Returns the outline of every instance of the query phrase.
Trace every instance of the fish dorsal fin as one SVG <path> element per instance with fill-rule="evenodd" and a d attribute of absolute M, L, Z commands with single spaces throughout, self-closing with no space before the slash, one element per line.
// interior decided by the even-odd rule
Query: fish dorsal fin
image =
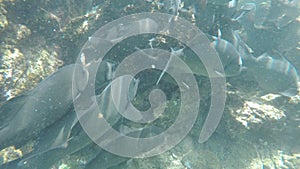
<path fill-rule="evenodd" d="M 159 77 L 156 83 L 157 86 L 160 81 L 162 77 L 165 73 L 169 67 L 170 62 L 171 62 L 173 57 L 180 57 L 178 56 L 183 55 L 183 52 L 184 48 L 179 49 L 177 50 L 173 50 L 175 49 L 171 48 L 171 53 L 169 59 L 166 64 L 165 67 Z"/>
<path fill-rule="evenodd" d="M 264 58 L 269 58 L 270 57 L 268 53 L 269 52 L 264 52 L 264 53 L 260 55 L 255 59 L 260 60 Z"/>
<path fill-rule="evenodd" d="M 220 29 L 218 29 L 218 38 L 221 39 L 222 33 Z"/>
<path fill-rule="evenodd" d="M 271 51 L 272 55 L 273 58 L 285 61 L 289 62 L 287 58 L 285 57 L 284 53 L 283 53 L 279 51 L 274 49 L 274 50 Z"/>

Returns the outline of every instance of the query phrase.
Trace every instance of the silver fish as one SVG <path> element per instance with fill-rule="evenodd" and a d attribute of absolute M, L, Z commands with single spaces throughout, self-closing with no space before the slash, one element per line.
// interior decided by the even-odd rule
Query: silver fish
<path fill-rule="evenodd" d="M 242 69 L 245 69 L 247 64 L 247 62 L 246 60 L 252 57 L 253 51 L 244 41 L 240 36 L 238 31 L 232 31 L 233 39 L 233 44 L 240 56 L 239 55 L 240 62 L 239 60 L 240 65 L 241 63 Z"/>
<path fill-rule="evenodd" d="M 159 77 L 156 83 L 157 86 L 158 84 L 165 73 L 167 69 L 168 69 L 173 57 L 178 57 L 183 54 L 183 50 L 184 48 L 177 50 L 173 50 L 175 49 L 171 48 L 171 52 L 170 57 L 167 63 Z"/>
<path fill-rule="evenodd" d="M 256 58 L 252 57 L 252 61 L 248 60 L 247 62 L 249 62 L 249 66 L 247 66 L 247 70 L 252 73 L 256 80 L 260 86 L 261 87 L 267 91 L 274 93 L 277 93 L 289 97 L 294 96 L 298 94 L 298 85 L 299 77 L 296 69 L 288 60 L 284 58 L 278 59 L 271 57 L 269 53 L 265 53 L 260 56 Z"/>
<path fill-rule="evenodd" d="M 242 59 L 239 53 L 234 45 L 226 40 L 220 38 L 220 34 L 219 37 L 215 39 L 212 43 L 212 45 L 216 50 L 218 53 L 224 68 L 225 73 L 227 77 L 230 76 L 236 76 L 240 74 L 243 66 Z"/>

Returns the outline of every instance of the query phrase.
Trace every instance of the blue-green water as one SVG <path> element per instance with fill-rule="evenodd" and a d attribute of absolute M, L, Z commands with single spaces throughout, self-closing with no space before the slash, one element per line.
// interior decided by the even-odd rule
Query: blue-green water
<path fill-rule="evenodd" d="M 0 168 L 46 168 L 124 168 L 128 169 L 139 168 L 204 168 L 244 169 L 269 168 L 300 168 L 300 97 L 298 89 L 298 71 L 300 67 L 300 2 L 279 0 L 259 1 L 218 1 L 212 0 L 184 1 L 168 0 L 110 1 L 91 0 L 75 1 L 20 1 L 0 0 L 0 89 L 0 150 Z M 106 128 L 102 119 L 106 119 L 111 126 L 121 136 L 112 138 L 112 130 Z M 135 76 L 131 80 L 121 76 L 128 74 Z M 164 96 L 159 93 L 157 89 L 163 90 Z M 145 138 L 150 138 L 148 143 Z"/>

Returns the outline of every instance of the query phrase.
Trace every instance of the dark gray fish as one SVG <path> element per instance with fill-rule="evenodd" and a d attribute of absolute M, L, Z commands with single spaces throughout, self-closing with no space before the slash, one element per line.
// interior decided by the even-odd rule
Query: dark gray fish
<path fill-rule="evenodd" d="M 78 122 L 77 116 L 75 111 L 69 111 L 65 116 L 46 129 L 42 130 L 40 134 L 33 147 L 34 151 L 20 159 L 16 161 L 5 165 L 2 167 L 22 169 L 43 168 L 48 169 L 56 162 L 68 155 L 72 154 L 80 150 L 84 149 L 88 146 L 94 142 L 87 136 L 87 135 Z M 113 106 L 112 101 L 109 97 L 111 96 L 106 92 L 110 92 L 110 87 L 107 87 L 102 94 L 97 97 L 98 104 L 101 105 L 100 110 L 108 121 L 112 123 L 111 125 L 113 125 L 118 121 L 120 116 L 117 114 L 117 110 Z M 94 118 L 96 111 L 95 107 L 91 107 L 81 118 L 83 118 L 83 121 L 90 121 L 90 119 Z"/>
<path fill-rule="evenodd" d="M 72 87 L 72 78 L 75 68 L 76 78 L 76 82 L 73 87 L 77 87 L 77 92 L 81 92 L 80 86 L 86 86 L 89 76 L 89 72 L 84 69 L 78 69 L 81 67 L 76 67 L 72 63 L 72 65 L 65 66 L 58 70 L 52 75 L 40 82 L 37 87 L 26 93 L 10 100 L 1 105 L 0 110 L 0 150 L 11 145 L 20 146 L 30 139 L 35 138 L 40 134 L 40 131 L 56 122 L 73 109 Z M 103 62 L 98 71 L 103 76 L 97 76 L 96 83 L 96 91 L 102 88 L 103 90 L 103 86 L 108 80 L 106 74 L 110 72 L 111 65 L 106 62 Z M 78 93 L 74 93 L 74 95 L 78 95 Z M 60 129 L 63 133 L 63 128 Z"/>
<path fill-rule="evenodd" d="M 78 151 L 93 143 L 91 139 L 87 136 L 85 132 L 81 127 L 81 126 L 78 122 L 72 129 L 70 132 L 70 135 L 67 141 L 64 146 L 53 148 L 50 147 L 49 150 L 34 154 L 34 153 L 27 156 L 23 159 L 10 164 L 9 163 L 5 166 L 15 167 L 15 169 L 30 169 L 35 168 L 44 169 L 48 169 L 58 161 L 63 158 L 67 155 L 69 155 Z M 54 125 L 46 134 L 50 134 L 51 131 L 60 130 L 60 128 L 56 128 Z M 46 142 L 39 142 L 39 145 L 42 145 Z M 44 137 L 52 139 L 51 136 L 47 137 L 47 136 Z"/>
<path fill-rule="evenodd" d="M 0 150 L 8 146 L 13 145 L 18 146 L 37 135 L 41 130 L 49 126 L 59 119 L 65 115 L 72 106 L 72 94 L 71 90 L 72 84 L 72 77 L 74 65 L 70 65 L 64 67 L 60 69 L 52 75 L 44 80 L 35 88 L 27 93 L 17 97 L 4 103 L 0 108 L 0 118 L 1 122 L 0 127 Z"/>
<path fill-rule="evenodd" d="M 23 159 L 14 160 L 14 161 L 4 164 L 0 166 L 1 169 L 50 169 L 52 165 L 61 159 L 62 159 L 67 155 L 75 152 L 85 148 L 88 145 L 93 143 L 92 141 L 86 134 L 79 123 L 77 123 L 72 129 L 72 130 L 69 137 L 70 137 L 65 147 L 63 146 L 55 148 L 49 148 L 49 150 L 41 152 L 40 153 L 38 149 L 33 152 L 29 154 L 24 156 Z M 56 128 L 56 124 L 53 125 L 53 126 L 46 130 L 44 131 L 46 132 L 43 139 L 38 141 L 37 145 L 33 148 L 46 147 L 42 144 L 50 145 L 48 144 L 51 143 L 46 141 L 47 138 L 53 140 L 51 133 L 51 132 L 55 131 L 53 132 L 59 131 L 61 126 L 59 124 Z M 67 120 L 67 118 L 65 118 L 63 121 Z"/>
<path fill-rule="evenodd" d="M 111 167 L 115 167 L 126 161 L 130 159 L 130 158 L 119 156 L 116 155 L 103 150 L 98 153 L 98 154 L 94 159 L 89 162 L 88 163 L 85 167 L 85 169 L 96 169 L 94 168 L 101 169 L 106 169 Z M 163 129 L 155 126 L 147 126 L 147 127 L 131 129 L 123 133 L 130 137 L 139 138 L 144 138 L 153 136 L 159 134 L 163 131 Z M 119 126 L 122 127 L 122 125 Z M 137 146 L 139 145 L 134 145 Z"/>
<path fill-rule="evenodd" d="M 85 132 L 81 127 L 82 123 L 78 123 L 77 115 L 74 110 L 69 110 L 67 114 L 50 126 L 41 131 L 37 138 L 33 147 L 34 151 L 26 155 L 21 159 L 2 166 L 0 167 L 11 168 L 27 169 L 36 168 L 50 168 L 53 164 L 66 156 L 86 148 L 88 146 L 93 143 L 91 139 L 87 136 Z M 82 122 L 89 124 L 95 119 L 99 118 L 97 110 L 97 106 L 99 105 L 100 111 L 103 116 L 110 124 L 112 126 L 118 122 L 121 117 L 118 112 L 113 102 L 111 95 L 111 86 L 113 82 L 111 82 L 108 86 L 104 88 L 100 95 L 96 96 L 97 105 L 94 104 L 86 109 L 84 113 L 80 116 Z M 123 90 L 127 86 L 122 83 L 117 83 L 118 90 Z M 130 86 L 129 91 L 135 93 L 136 88 L 134 84 L 133 86 Z M 110 132 L 110 130 L 102 131 L 105 132 Z M 99 131 L 99 128 L 94 129 Z M 93 125 L 94 123 L 90 124 Z"/>

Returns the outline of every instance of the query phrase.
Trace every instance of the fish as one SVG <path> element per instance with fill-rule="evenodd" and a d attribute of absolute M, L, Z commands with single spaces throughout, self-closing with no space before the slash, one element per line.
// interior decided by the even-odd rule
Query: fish
<path fill-rule="evenodd" d="M 38 149 L 20 159 L 18 159 L 9 163 L 7 163 L 1 166 L 0 167 L 4 169 L 11 169 L 9 168 L 18 169 L 30 169 L 35 168 L 48 169 L 52 166 L 58 161 L 63 158 L 67 155 L 74 153 L 82 149 L 83 149 L 90 144 L 94 143 L 93 142 L 87 135 L 81 127 L 80 123 L 76 123 L 76 124 L 72 129 L 70 133 L 70 137 L 68 140 L 66 145 L 64 146 L 57 147 L 53 148 L 54 147 L 49 147 L 48 150 L 42 151 L 41 153 L 39 149 Z M 60 130 L 59 126 L 55 127 L 55 125 L 54 124 L 51 128 L 47 129 L 45 137 L 41 143 L 40 140 L 34 148 L 37 148 L 41 146 L 45 143 L 47 143 L 47 142 L 43 142 L 48 138 L 52 139 L 50 131 Z M 49 136 L 47 135 L 46 134 L 50 134 Z"/>
<path fill-rule="evenodd" d="M 247 68 L 247 60 L 251 59 L 254 57 L 252 56 L 254 52 L 244 41 L 240 36 L 239 33 L 239 31 L 235 30 L 237 31 L 232 31 L 233 40 L 233 44 L 235 48 L 239 54 L 240 55 L 239 58 L 240 59 L 239 63 L 241 63 L 241 69 L 244 70 Z"/>
<path fill-rule="evenodd" d="M 112 167 L 115 167 L 131 159 L 132 158 L 127 157 L 119 156 L 103 150 L 101 151 L 99 151 L 99 153 L 93 159 L 88 162 L 84 168 L 85 169 L 96 169 L 94 168 L 100 169 L 104 169 Z M 162 132 L 162 128 L 151 125 L 152 126 L 148 126 L 141 128 L 136 128 L 127 130 L 129 131 L 122 132 L 124 135 L 135 138 L 144 138 L 159 134 Z M 120 125 L 119 128 L 123 127 L 123 124 Z"/>
<path fill-rule="evenodd" d="M 1 169 L 30 169 L 34 168 L 47 169 L 51 168 L 55 163 L 62 159 L 66 157 L 66 155 L 70 155 L 79 151 L 85 150 L 95 143 L 89 138 L 81 127 L 79 123 L 72 129 L 71 135 L 71 139 L 68 141 L 68 145 L 64 148 L 60 147 L 61 148 L 52 149 L 48 151 L 38 154 L 30 154 L 30 157 L 26 156 L 25 155 L 23 159 L 18 159 L 8 163 L 6 163 L 0 166 Z"/>
<path fill-rule="evenodd" d="M 269 13 L 271 6 L 271 2 L 269 1 L 265 2 L 262 2 L 256 5 L 255 10 L 255 17 L 253 18 L 254 26 L 257 29 L 267 29 L 267 25 L 266 27 L 265 24 L 268 18 Z"/>
<path fill-rule="evenodd" d="M 224 78 L 225 77 L 236 76 L 240 74 L 242 70 L 243 62 L 241 55 L 237 49 L 237 45 L 236 44 L 234 45 L 228 41 L 224 39 L 221 38 L 221 32 L 222 31 L 218 30 L 218 37 L 213 37 L 214 41 L 210 44 L 216 49 L 217 53 L 218 51 L 219 57 L 224 68 L 225 74 Z"/>
<path fill-rule="evenodd" d="M 248 19 L 248 21 L 252 21 L 255 19 L 253 19 L 255 14 L 256 8 L 256 4 L 254 3 L 246 3 L 242 5 L 241 6 L 238 10 L 233 19 L 235 21 L 237 21 L 241 23 L 241 24 L 245 24 L 245 20 Z"/>
<path fill-rule="evenodd" d="M 161 80 L 165 81 L 170 82 L 174 81 L 167 78 L 162 78 L 167 70 L 171 71 L 172 70 L 182 74 L 191 73 L 198 76 L 202 76 L 209 77 L 205 66 L 201 60 L 192 52 L 192 50 L 186 47 L 182 48 L 177 50 L 171 49 L 170 56 L 167 61 L 157 81 L 156 82 L 156 86 Z M 224 67 L 225 75 L 221 75 L 224 77 L 238 76 L 242 70 L 242 65 L 243 65 L 241 56 L 233 44 L 226 40 L 220 37 L 216 37 L 208 35 L 209 37 L 213 39 L 211 45 L 211 49 L 216 51 L 216 54 L 219 54 L 220 61 Z M 180 62 L 174 60 L 175 57 L 181 60 L 190 68 L 191 72 L 188 71 L 184 65 Z M 142 53 L 146 56 L 148 54 Z M 155 60 L 155 57 L 152 58 Z"/>
<path fill-rule="evenodd" d="M 171 48 L 170 59 L 169 57 L 168 61 L 165 66 L 156 83 L 157 86 L 158 84 L 168 68 L 171 62 L 173 57 L 178 57 L 183 54 L 183 52 L 184 48 L 183 48 L 177 50 L 173 50 L 175 49 Z"/>
<path fill-rule="evenodd" d="M 237 6 L 238 2 L 238 0 L 230 0 L 228 3 L 228 8 L 235 8 Z"/>
<path fill-rule="evenodd" d="M 76 113 L 74 108 L 66 112 L 64 116 L 53 123 L 53 124 L 39 132 L 37 139 L 34 139 L 33 151 L 19 159 L 8 164 L 1 166 L 1 168 L 15 168 L 20 169 L 43 168 L 49 168 L 56 162 L 68 155 L 84 149 L 94 143 L 82 128 L 81 125 L 96 124 L 92 122 L 96 119 L 103 118 L 112 126 L 116 125 L 121 118 L 111 95 L 112 90 L 112 85 L 115 84 L 114 89 L 117 88 L 121 91 L 124 90 L 129 92 L 128 96 L 134 97 L 137 89 L 138 80 L 133 79 L 136 81 L 132 84 L 124 85 L 123 81 L 116 81 L 118 82 L 112 81 L 104 88 L 100 94 L 96 96 L 96 100 L 97 104 L 93 104 L 85 109 L 82 113 Z M 111 132 L 111 128 L 103 130 L 103 134 Z M 93 126 L 98 130 L 102 127 L 101 122 L 99 126 Z M 114 97 L 123 97 L 123 95 L 118 95 Z M 97 110 L 98 105 L 99 106 L 100 114 Z M 106 65 L 110 68 L 110 64 Z M 106 73 L 110 73 L 109 69 Z M 129 86 L 129 89 L 124 89 Z M 79 119 L 81 119 L 80 124 Z"/>
<path fill-rule="evenodd" d="M 166 7 L 170 10 L 172 11 L 172 15 L 177 16 L 178 16 L 179 13 L 178 13 L 181 9 L 182 8 L 181 5 L 181 0 L 167 0 L 165 3 Z"/>
<path fill-rule="evenodd" d="M 253 56 L 254 51 L 249 47 L 239 35 L 238 31 L 232 31 L 234 46 L 237 50 L 243 62 L 242 70 L 247 70 L 253 76 L 260 87 L 266 91 L 279 94 L 285 96 L 290 97 L 294 96 L 298 94 L 298 84 L 299 78 L 298 73 L 295 67 L 284 57 L 278 52 L 266 52 L 257 57 Z"/>
<path fill-rule="evenodd" d="M 298 84 L 299 78 L 298 73 L 296 69 L 286 58 L 282 57 L 277 58 L 271 55 L 271 54 L 267 52 L 257 57 L 250 57 L 247 61 L 247 70 L 253 75 L 260 87 L 269 92 L 274 93 L 280 94 L 284 96 L 290 97 L 294 96 L 298 94 Z"/>
<path fill-rule="evenodd" d="M 91 143 L 91 140 L 89 143 L 87 136 L 83 135 L 86 133 L 76 133 L 79 127 L 78 124 L 78 120 L 75 112 L 73 111 L 67 113 L 64 117 L 57 121 L 52 125 L 44 129 L 38 137 L 34 142 L 33 147 L 33 151 L 25 155 L 21 158 L 10 164 L 7 164 L 7 166 L 13 166 L 16 168 L 24 169 L 35 168 L 49 168 L 56 162 L 67 154 L 71 152 L 75 151 L 84 144 Z M 76 148 L 73 143 L 77 140 L 77 137 L 80 137 L 81 141 L 86 141 L 84 143 L 77 141 Z M 79 134 L 75 135 L 74 133 Z M 69 148 L 72 147 L 72 149 Z"/>
<path fill-rule="evenodd" d="M 0 145 L 4 148 L 9 145 L 20 145 L 32 137 L 37 142 L 33 152 L 14 162 L 10 163 L 2 167 L 23 168 L 48 168 L 57 161 L 65 156 L 82 150 L 94 144 L 81 127 L 74 110 L 72 106 L 72 96 L 71 94 L 72 76 L 74 69 L 74 65 L 70 65 L 62 68 L 48 78 L 43 81 L 34 89 L 27 93 L 9 101 L 0 107 L 0 118 L 1 122 L 0 131 Z M 214 37 L 211 45 L 218 53 L 225 70 L 225 76 L 236 76 L 240 74 L 243 66 L 246 66 L 248 71 L 251 72 L 261 86 L 267 90 L 287 96 L 292 96 L 297 94 L 297 89 L 298 75 L 294 66 L 286 59 L 277 59 L 266 53 L 256 58 L 252 56 L 251 51 L 239 36 L 233 33 L 233 43 L 221 38 L 221 32 L 215 39 Z M 108 72 L 103 72 L 101 79 L 96 78 L 96 84 L 102 85 L 97 91 L 103 89 L 103 84 L 108 85 L 96 99 L 102 107 L 100 119 L 103 115 L 109 118 L 113 125 L 118 125 L 120 118 L 109 97 L 113 81 L 110 82 L 113 76 L 115 64 L 107 63 Z M 205 67 L 198 58 L 188 57 L 184 53 L 182 48 L 176 51 L 171 48 L 171 56 L 179 55 L 191 67 L 194 74 L 208 76 Z M 89 79 L 89 73 L 87 68 L 89 64 L 85 63 L 86 59 L 83 54 L 80 59 L 85 69 L 79 70 L 75 70 L 83 81 L 76 82 L 77 91 L 76 95 L 80 96 L 80 92 L 86 87 Z M 156 86 L 162 80 L 167 69 L 179 69 L 176 65 L 169 64 L 175 62 L 170 56 L 164 68 L 157 81 Z M 132 101 L 136 93 L 139 83 L 139 79 L 134 79 L 134 83 L 131 83 L 132 93 L 127 100 Z M 151 20 L 145 20 L 140 22 L 140 26 L 148 31 L 152 29 L 149 24 Z M 84 112 L 79 118 L 93 119 L 98 120 L 94 117 L 86 117 Z M 123 91 L 122 81 L 120 81 L 119 86 L 120 91 Z M 94 107 L 90 107 L 85 111 L 90 111 L 94 112 Z M 128 103 L 124 103 L 123 109 L 127 109 Z M 102 160 L 107 155 L 100 154 Z M 34 113 L 35 111 L 44 113 L 40 114 Z M 185 68 L 181 68 L 185 74 Z M 274 77 L 283 79 L 280 81 Z M 113 37 L 113 32 L 109 35 Z M 61 105 L 56 108 L 56 104 Z M 146 23 L 145 27 L 141 26 Z M 49 113 L 51 117 L 48 119 Z"/>
<path fill-rule="evenodd" d="M 254 51 L 248 46 L 240 36 L 238 30 L 232 32 L 233 40 L 233 47 L 237 52 L 239 56 L 240 61 L 238 62 L 241 67 L 241 71 L 245 70 L 254 76 L 255 80 L 263 90 L 270 92 L 279 94 L 285 96 L 290 97 L 294 96 L 298 94 L 298 85 L 299 77 L 296 68 L 284 57 L 279 54 L 279 52 L 266 52 L 261 55 L 257 57 L 253 56 Z M 226 48 L 233 50 L 231 44 L 230 47 L 227 46 L 222 48 L 224 49 Z M 224 46 L 230 44 L 230 42 L 223 42 Z M 220 44 L 220 49 L 222 46 Z"/>
<path fill-rule="evenodd" d="M 72 88 L 72 74 L 74 69 L 74 65 L 69 65 L 63 67 L 57 71 L 52 75 L 40 82 L 38 86 L 30 91 L 17 97 L 7 101 L 0 108 L 0 149 L 6 148 L 8 146 L 13 145 L 18 146 L 25 142 L 31 138 L 36 137 L 39 132 L 43 129 L 49 126 L 59 119 L 65 115 L 72 106 L 73 99 L 71 90 Z"/>

